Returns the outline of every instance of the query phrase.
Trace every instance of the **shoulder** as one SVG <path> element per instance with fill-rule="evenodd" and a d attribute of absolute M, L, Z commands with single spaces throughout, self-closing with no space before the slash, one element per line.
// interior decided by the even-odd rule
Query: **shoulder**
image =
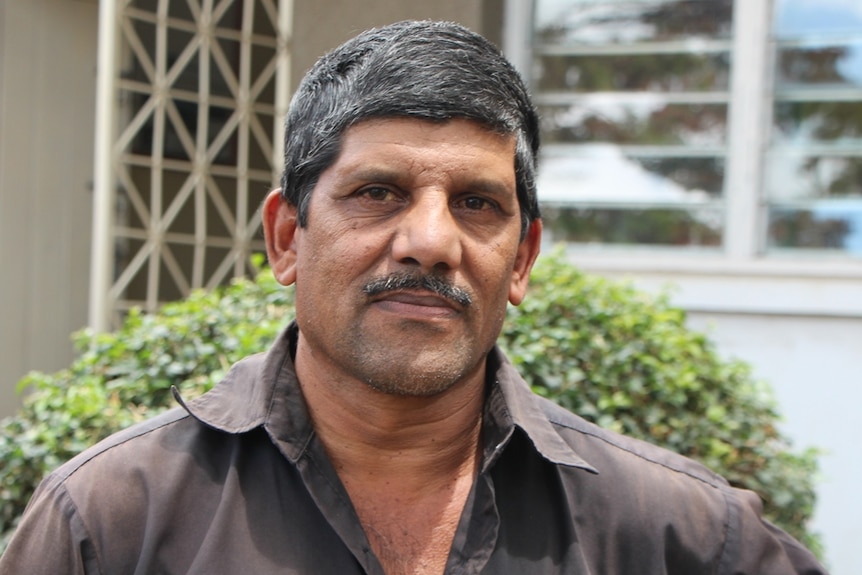
<path fill-rule="evenodd" d="M 596 467 L 601 475 L 624 470 L 644 472 L 650 470 L 659 477 L 669 474 L 679 475 L 714 488 L 727 487 L 729 483 L 725 479 L 702 464 L 665 448 L 603 428 L 582 418 L 549 400 L 537 396 L 537 401 L 542 411 L 562 439 L 576 452 L 587 461 Z"/>
<path fill-rule="evenodd" d="M 64 483 L 80 472 L 85 472 L 92 467 L 101 468 L 120 464 L 119 468 L 125 468 L 122 462 L 128 452 L 134 452 L 136 461 L 145 461 L 148 455 L 153 456 L 155 451 L 160 451 L 162 447 L 161 439 L 181 428 L 195 427 L 199 425 L 191 419 L 189 414 L 182 408 L 174 408 L 115 433 L 83 451 L 59 467 L 48 476 L 55 481 Z"/>
<path fill-rule="evenodd" d="M 95 520 L 102 525 L 125 520 L 150 506 L 171 500 L 171 483 L 179 478 L 189 482 L 199 481 L 198 477 L 203 475 L 201 454 L 207 454 L 207 460 L 218 459 L 225 443 L 230 441 L 228 435 L 207 427 L 195 419 L 181 408 L 174 408 L 150 419 L 113 434 L 69 460 L 46 477 L 35 493 L 33 499 L 45 498 L 57 505 L 69 506 L 88 523 Z"/>
<path fill-rule="evenodd" d="M 16 572 L 69 572 L 76 565 L 88 572 L 103 572 L 105 540 L 110 537 L 114 548 L 133 545 L 147 520 L 147 502 L 165 495 L 158 493 L 159 476 L 176 464 L 178 450 L 171 448 L 184 436 L 194 435 L 203 426 L 181 409 L 172 409 L 153 418 L 112 435 L 77 455 L 45 477 L 32 497 L 3 558 L 4 562 L 0 572 L 8 565 L 20 567 Z"/>
<path fill-rule="evenodd" d="M 600 427 L 543 398 L 537 397 L 538 405 L 561 438 L 580 456 L 597 470 L 597 474 L 571 474 L 565 486 L 581 504 L 580 512 L 594 519 L 593 526 L 606 525 L 617 536 L 640 542 L 645 537 L 662 539 L 661 547 L 672 556 L 681 558 L 694 553 L 708 558 L 717 573 L 825 573 L 812 554 L 786 533 L 762 518 L 762 500 L 756 493 L 731 486 L 728 481 L 698 462 L 663 448 Z"/>
<path fill-rule="evenodd" d="M 637 542 L 649 541 L 650 547 L 708 550 L 707 555 L 718 556 L 726 541 L 725 536 L 738 520 L 740 506 L 754 509 L 760 505 L 756 495 L 731 488 L 727 481 L 698 462 L 657 446 L 597 426 L 543 398 L 537 398 L 538 404 L 554 430 L 568 447 L 591 466 L 596 473 L 573 473 L 561 468 L 560 475 L 565 490 L 573 500 L 582 501 L 580 512 L 592 517 L 594 526 L 600 525 L 625 540 Z"/>

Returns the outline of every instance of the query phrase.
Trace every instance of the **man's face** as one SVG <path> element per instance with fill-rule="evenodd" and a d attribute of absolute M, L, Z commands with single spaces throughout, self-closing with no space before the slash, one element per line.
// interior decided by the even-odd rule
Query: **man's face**
<path fill-rule="evenodd" d="M 466 378 L 482 376 L 485 356 L 499 336 L 508 300 L 517 305 L 523 298 L 529 272 L 538 251 L 541 223 L 535 221 L 524 240 L 520 241 L 520 213 L 514 173 L 514 137 L 498 135 L 467 119 L 438 123 L 401 118 L 362 121 L 343 134 L 340 156 L 321 176 L 311 196 L 306 227 L 297 227 L 294 208 L 274 197 L 268 201 L 264 217 L 272 267 L 281 283 L 296 283 L 296 315 L 300 331 L 300 351 L 308 350 L 302 361 L 312 360 L 317 370 L 341 381 L 357 379 L 382 392 L 426 397 L 443 391 Z"/>

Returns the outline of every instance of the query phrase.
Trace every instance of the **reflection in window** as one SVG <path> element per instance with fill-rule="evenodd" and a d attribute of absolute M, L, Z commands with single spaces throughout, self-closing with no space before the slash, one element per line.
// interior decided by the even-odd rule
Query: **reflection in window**
<path fill-rule="evenodd" d="M 552 238 L 577 242 L 720 247 L 722 238 L 724 167 L 726 152 L 733 0 L 538 0 L 535 4 L 533 85 L 540 113 L 545 151 L 539 182 L 539 195 L 545 206 L 546 225 Z"/>
<path fill-rule="evenodd" d="M 570 90 L 578 92 L 605 91 L 654 91 L 671 92 L 727 90 L 729 83 L 729 59 L 727 53 L 709 54 L 636 54 L 600 56 L 594 55 L 570 55 L 550 53 L 539 57 L 536 62 L 535 79 L 537 89 L 541 91 Z"/>
<path fill-rule="evenodd" d="M 767 166 L 767 192 L 769 197 L 779 203 L 783 201 L 818 200 L 859 197 L 860 193 L 859 187 L 862 182 L 862 158 L 841 156 L 824 156 L 800 151 L 795 154 L 789 153 L 783 154 L 773 153 Z"/>
<path fill-rule="evenodd" d="M 775 97 L 770 151 L 767 157 L 766 194 L 768 200 L 767 247 L 778 249 L 817 249 L 862 254 L 862 3 L 839 0 L 775 0 L 774 47 L 776 54 Z"/>
<path fill-rule="evenodd" d="M 588 204 L 626 203 L 630 206 L 641 205 L 701 205 L 721 197 L 724 181 L 724 163 L 721 159 L 692 157 L 640 157 L 624 155 L 619 147 L 606 144 L 582 145 L 577 155 L 551 152 L 544 155 L 540 169 L 542 185 L 541 194 L 544 202 Z"/>
<path fill-rule="evenodd" d="M 704 104 L 670 104 L 651 97 L 641 101 L 631 100 L 616 103 L 609 96 L 567 105 L 540 105 L 539 110 L 546 143 L 608 142 L 618 144 L 657 145 L 708 145 L 722 146 L 726 139 L 727 106 Z"/>
<path fill-rule="evenodd" d="M 774 138 L 776 142 L 787 142 L 800 141 L 807 144 L 813 141 L 853 141 L 862 142 L 862 107 L 859 102 L 823 101 L 780 102 L 775 103 L 774 122 Z"/>
<path fill-rule="evenodd" d="M 537 0 L 536 5 L 536 35 L 540 42 L 559 43 L 607 44 L 641 42 L 657 42 L 699 39 L 727 39 L 731 37 L 732 19 L 732 0 Z"/>
<path fill-rule="evenodd" d="M 778 84 L 783 87 L 805 87 L 822 86 L 831 87 L 862 86 L 862 41 L 847 42 L 802 43 L 796 46 L 789 42 L 787 46 L 780 48 L 778 53 L 777 78 Z"/>
<path fill-rule="evenodd" d="M 847 33 L 856 35 L 862 26 L 862 12 L 858 3 L 851 0 L 775 0 L 774 5 L 775 20 L 774 29 L 776 35 L 783 38 L 798 37 L 813 35 L 828 35 L 837 37 Z"/>
<path fill-rule="evenodd" d="M 695 210 L 651 208 L 645 209 L 610 209 L 579 207 L 564 205 L 547 204 L 543 209 L 543 218 L 550 231 L 551 241 L 559 241 L 579 243 L 626 244 L 660 246 L 699 246 L 714 247 L 720 245 L 722 234 L 722 216 L 719 211 L 706 209 Z"/>
<path fill-rule="evenodd" d="M 862 255 L 862 205 L 854 202 L 842 205 L 836 203 L 813 209 L 778 207 L 771 210 L 768 225 L 770 248 L 796 248 L 822 250 L 844 250 L 856 255 Z"/>

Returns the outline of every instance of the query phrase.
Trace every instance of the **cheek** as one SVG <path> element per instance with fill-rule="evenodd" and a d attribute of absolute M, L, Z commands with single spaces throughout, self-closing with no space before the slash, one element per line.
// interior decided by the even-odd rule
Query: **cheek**
<path fill-rule="evenodd" d="M 327 249 L 318 251 L 319 257 L 326 258 L 332 268 L 331 273 L 336 276 L 341 277 L 346 281 L 352 281 L 356 276 L 360 275 L 380 273 L 382 268 L 388 267 L 383 264 L 390 252 L 392 234 L 385 230 L 360 230 L 356 231 L 341 229 L 329 234 L 327 238 Z"/>
<path fill-rule="evenodd" d="M 478 261 L 478 265 L 483 266 L 484 270 L 483 276 L 489 283 L 494 282 L 508 283 L 511 277 L 514 266 L 517 253 L 517 248 L 502 242 L 496 242 L 487 247 L 480 255 Z"/>
<path fill-rule="evenodd" d="M 478 287 L 484 295 L 485 305 L 488 309 L 488 313 L 494 316 L 505 313 L 508 302 L 512 276 L 513 260 L 510 255 L 505 256 L 496 250 L 491 250 L 484 253 L 477 261 L 478 265 L 476 276 L 479 283 Z"/>
<path fill-rule="evenodd" d="M 327 299 L 330 306 L 335 306 L 354 297 L 361 291 L 361 287 L 377 269 L 376 263 L 380 252 L 379 242 L 363 234 L 342 233 L 343 229 L 336 229 L 307 235 L 304 242 L 297 278 L 298 288 L 303 282 L 306 286 L 307 301 Z"/>

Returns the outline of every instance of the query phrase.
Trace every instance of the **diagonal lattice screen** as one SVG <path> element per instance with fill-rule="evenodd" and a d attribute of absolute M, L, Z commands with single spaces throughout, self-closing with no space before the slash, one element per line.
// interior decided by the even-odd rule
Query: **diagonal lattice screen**
<path fill-rule="evenodd" d="M 261 201 L 277 181 L 282 102 L 287 95 L 278 88 L 288 41 L 279 24 L 279 10 L 286 10 L 274 0 L 128 0 L 117 10 L 118 75 L 115 80 L 116 128 L 112 162 L 115 189 L 112 235 L 114 244 L 112 284 L 107 295 L 114 321 L 133 305 L 151 311 L 164 302 L 184 297 L 194 288 L 210 288 L 251 271 L 250 255 L 263 249 L 258 210 Z"/>

